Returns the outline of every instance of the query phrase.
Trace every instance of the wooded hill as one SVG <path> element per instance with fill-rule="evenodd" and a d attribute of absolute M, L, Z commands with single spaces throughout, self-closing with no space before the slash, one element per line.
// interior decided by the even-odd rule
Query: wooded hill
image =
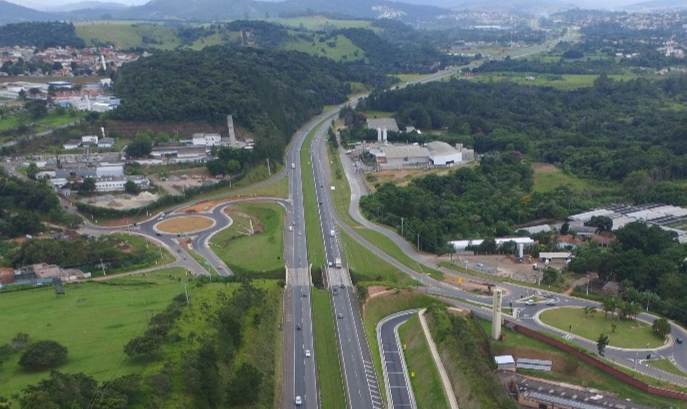
<path fill-rule="evenodd" d="M 372 87 L 388 85 L 389 79 L 364 69 L 353 69 L 325 58 L 317 58 L 302 53 L 246 48 L 226 48 L 218 46 L 198 51 L 163 52 L 123 66 L 115 76 L 116 94 L 123 98 L 124 104 L 111 114 L 114 119 L 145 121 L 205 121 L 223 124 L 227 114 L 232 114 L 236 122 L 253 132 L 257 136 L 255 153 L 260 157 L 281 160 L 284 149 L 294 131 L 313 116 L 321 112 L 324 106 L 344 102 L 351 91 L 350 81 L 360 82 Z"/>

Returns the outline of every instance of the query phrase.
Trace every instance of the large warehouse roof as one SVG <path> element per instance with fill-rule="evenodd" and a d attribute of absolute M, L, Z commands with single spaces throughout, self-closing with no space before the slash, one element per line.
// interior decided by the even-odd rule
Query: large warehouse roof
<path fill-rule="evenodd" d="M 402 146 L 381 146 L 379 149 L 385 154 L 387 158 L 403 158 L 408 157 L 409 159 L 418 157 L 429 158 L 430 154 L 429 150 L 425 147 L 414 145 L 406 145 Z"/>
<path fill-rule="evenodd" d="M 392 131 L 399 131 L 399 128 L 395 119 L 393 118 L 377 118 L 373 119 L 367 119 L 367 125 L 369 129 L 386 129 Z"/>

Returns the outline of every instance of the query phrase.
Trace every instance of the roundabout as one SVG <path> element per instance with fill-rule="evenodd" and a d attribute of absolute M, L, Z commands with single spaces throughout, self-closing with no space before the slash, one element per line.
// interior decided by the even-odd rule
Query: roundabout
<path fill-rule="evenodd" d="M 176 217 L 159 222 L 153 227 L 157 232 L 169 234 L 187 234 L 199 232 L 213 227 L 216 223 L 216 221 L 209 217 L 201 216 L 183 216 L 181 217 Z"/>

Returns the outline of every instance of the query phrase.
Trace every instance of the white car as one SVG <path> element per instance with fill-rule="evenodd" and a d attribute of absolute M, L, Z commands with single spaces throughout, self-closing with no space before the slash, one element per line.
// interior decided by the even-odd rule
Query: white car
<path fill-rule="evenodd" d="M 302 400 L 300 396 L 296 396 L 295 400 L 295 404 L 298 406 L 302 405 Z"/>
<path fill-rule="evenodd" d="M 305 357 L 311 357 L 311 351 L 309 350 L 305 350 Z"/>
<path fill-rule="evenodd" d="M 525 305 L 530 306 L 535 305 L 534 301 L 533 301 L 530 299 L 528 299 L 525 303 Z"/>

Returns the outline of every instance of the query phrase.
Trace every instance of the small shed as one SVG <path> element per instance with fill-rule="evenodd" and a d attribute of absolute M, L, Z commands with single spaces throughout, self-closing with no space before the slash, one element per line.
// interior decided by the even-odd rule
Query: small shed
<path fill-rule="evenodd" d="M 511 355 L 502 355 L 500 356 L 495 356 L 494 359 L 497 366 L 497 370 L 501 370 L 515 372 L 516 370 L 516 363 L 514 357 Z"/>

